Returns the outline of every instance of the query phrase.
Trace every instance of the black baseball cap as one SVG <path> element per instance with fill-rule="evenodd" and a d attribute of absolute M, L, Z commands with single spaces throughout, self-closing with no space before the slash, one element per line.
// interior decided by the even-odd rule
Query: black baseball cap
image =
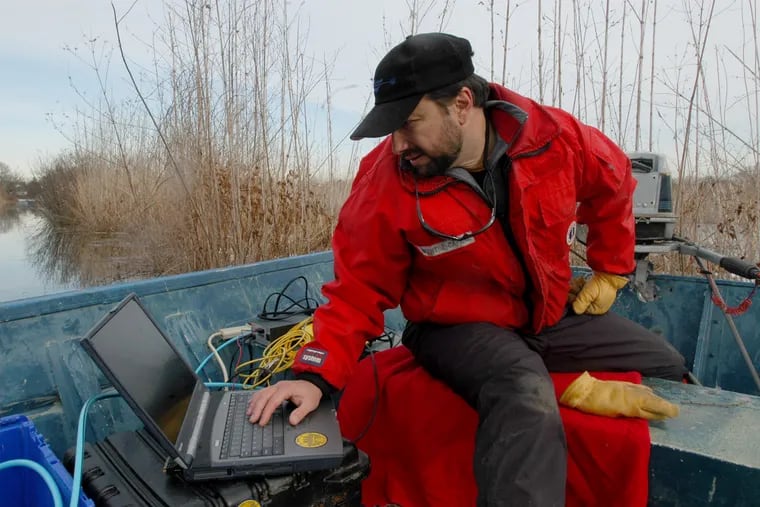
<path fill-rule="evenodd" d="M 375 105 L 350 136 L 353 141 L 368 137 L 382 137 L 400 128 L 426 93 L 433 91 L 458 82 L 472 75 L 474 71 L 472 60 L 473 51 L 468 40 L 444 33 L 425 33 L 407 37 L 404 41 L 390 50 L 377 66 L 373 80 L 375 101 Z"/>

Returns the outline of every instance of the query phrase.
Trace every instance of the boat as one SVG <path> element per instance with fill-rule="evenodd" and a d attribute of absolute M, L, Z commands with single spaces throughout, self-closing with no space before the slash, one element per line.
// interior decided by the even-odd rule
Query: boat
<path fill-rule="evenodd" d="M 681 416 L 666 422 L 650 422 L 651 452 L 649 462 L 648 498 L 650 506 L 756 506 L 760 497 L 760 387 L 756 374 L 760 361 L 760 304 L 742 304 L 743 313 L 728 310 L 755 292 L 756 282 L 648 273 L 646 256 L 649 252 L 680 249 L 683 253 L 711 260 L 734 271 L 751 270 L 752 266 L 685 242 L 663 242 L 659 236 L 637 249 L 639 264 L 633 283 L 621 290 L 612 310 L 667 338 L 685 356 L 694 383 L 678 383 L 655 379 L 643 380 L 659 394 L 681 406 Z M 0 418 L 23 413 L 44 437 L 53 453 L 60 458 L 76 443 L 78 417 L 85 402 L 109 386 L 80 345 L 79 339 L 124 297 L 134 292 L 191 365 L 198 365 L 208 356 L 207 339 L 222 329 L 235 329 L 257 318 L 271 303 L 272 294 L 290 294 L 291 300 L 302 298 L 321 301 L 320 286 L 333 278 L 333 253 L 326 251 L 244 265 L 121 283 L 0 303 Z M 114 433 L 135 430 L 141 424 L 124 403 L 104 402 L 94 406 L 89 415 L 88 439 L 101 440 Z M 399 308 L 386 311 L 386 329 L 399 337 L 405 323 Z M 670 237 L 672 218 L 667 210 L 647 219 L 646 225 L 661 224 Z M 588 273 L 582 268 L 575 268 L 577 274 Z M 221 380 L 211 373 L 209 380 Z"/>
<path fill-rule="evenodd" d="M 322 252 L 240 266 L 150 279 L 7 302 L 0 305 L 0 417 L 24 413 L 47 440 L 53 452 L 60 457 L 75 443 L 77 418 L 83 403 L 107 384 L 79 345 L 79 338 L 126 295 L 135 292 L 192 365 L 197 364 L 208 354 L 205 339 L 219 329 L 240 325 L 260 313 L 268 296 L 280 292 L 287 283 L 300 277 L 308 281 L 308 296 L 319 299 L 319 286 L 333 277 L 331 252 Z M 700 385 L 689 385 L 653 379 L 645 379 L 660 395 L 681 405 L 681 415 L 665 424 L 651 423 L 650 505 L 756 505 L 760 490 L 760 398 L 727 320 L 712 300 L 709 283 L 704 278 L 664 275 L 651 276 L 659 296 L 653 301 L 644 301 L 632 290 L 623 290 L 612 309 L 667 337 L 684 355 Z M 140 425 L 125 405 L 113 403 L 91 411 L 91 430 L 96 439 Z M 760 305 L 754 305 L 740 316 L 731 318 L 756 366 L 760 357 Z M 724 280 L 716 282 L 725 301 L 740 301 L 752 290 L 752 283 Z M 399 333 L 405 322 L 398 309 L 387 312 L 386 327 Z"/>

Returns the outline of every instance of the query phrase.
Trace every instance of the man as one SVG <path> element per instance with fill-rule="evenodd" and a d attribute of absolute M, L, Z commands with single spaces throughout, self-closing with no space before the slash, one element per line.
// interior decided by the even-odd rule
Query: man
<path fill-rule="evenodd" d="M 434 33 L 411 36 L 394 48 L 379 63 L 374 78 L 375 106 L 352 134 L 352 139 L 388 136 L 362 160 L 350 194 L 341 211 L 333 240 L 336 279 L 322 289 L 328 301 L 314 315 L 316 339 L 300 352 L 294 366 L 297 380 L 280 382 L 253 395 L 249 408 L 250 421 L 266 424 L 273 410 L 288 398 L 297 406 L 289 420 L 296 425 L 326 394 L 344 387 L 366 342 L 383 332 L 383 311 L 400 305 L 409 323 L 401 339 L 422 366 L 464 398 L 480 414 L 474 463 L 480 505 L 564 505 L 567 448 L 549 371 L 639 371 L 645 375 L 681 380 L 685 372 L 683 358 L 663 339 L 607 311 L 634 268 L 633 180 L 627 156 L 597 129 L 583 125 L 566 112 L 541 105 L 475 75 L 469 41 L 451 35 Z M 580 289 L 569 310 L 571 271 L 568 252 L 575 237 L 576 219 L 588 225 L 587 257 L 594 274 Z"/>

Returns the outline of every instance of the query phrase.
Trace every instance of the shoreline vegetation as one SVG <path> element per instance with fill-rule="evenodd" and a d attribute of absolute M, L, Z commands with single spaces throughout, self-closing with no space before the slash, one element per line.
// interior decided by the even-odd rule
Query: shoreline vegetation
<path fill-rule="evenodd" d="M 2 186 L 0 186 L 0 211 L 14 204 L 15 200 L 6 192 Z"/>
<path fill-rule="evenodd" d="M 79 120 L 73 149 L 41 168 L 38 204 L 50 227 L 44 233 L 47 250 L 59 251 L 74 264 L 86 266 L 80 276 L 82 284 L 155 276 L 227 266 L 329 249 L 336 211 L 347 193 L 349 179 L 331 176 L 335 162 L 331 149 L 320 147 L 312 132 L 330 128 L 329 124 L 316 125 L 306 98 L 314 87 L 322 85 L 330 66 L 316 67 L 304 59 L 303 37 L 274 22 L 276 1 L 232 2 L 220 12 L 190 3 L 169 8 L 154 49 L 156 75 L 134 77 L 135 102 L 116 105 L 104 84 L 97 106 Z M 103 253 L 115 260 L 98 270 L 86 265 Z M 73 230 L 79 241 L 72 245 L 62 234 Z M 45 270 L 73 273 L 50 262 Z M 93 65 L 94 72 L 102 79 L 108 70 Z M 131 77 L 133 72 L 126 57 L 122 61 Z M 125 28 L 115 21 L 117 36 Z"/>
<path fill-rule="evenodd" d="M 69 133 L 73 148 L 38 168 L 39 208 L 49 224 L 40 241 L 41 261 L 62 277 L 78 276 L 83 285 L 222 267 L 328 249 L 338 209 L 348 193 L 360 154 L 333 139 L 332 61 L 309 54 L 307 21 L 276 0 L 231 0 L 222 7 L 179 1 L 166 3 L 166 15 L 152 41 L 153 69 L 133 69 L 121 38 L 130 17 L 114 11 L 114 30 L 119 39 L 111 60 L 127 70 L 135 97 L 121 103 L 112 99 L 100 47 L 92 47 L 92 67 L 100 85 L 100 96 L 79 113 Z M 656 133 L 669 131 L 677 150 L 669 155 L 679 221 L 676 233 L 726 255 L 760 259 L 760 134 L 757 127 L 760 108 L 760 64 L 756 5 L 751 1 L 731 1 L 730 9 L 747 14 L 735 28 L 744 34 L 742 48 L 720 47 L 711 40 L 715 2 L 671 3 L 660 1 L 627 2 L 616 9 L 592 0 L 570 3 L 545 0 L 532 7 L 519 4 L 519 9 L 536 9 L 538 36 L 529 50 L 536 52 L 530 74 L 510 73 L 509 62 L 515 43 L 508 35 L 518 2 L 482 3 L 476 8 L 487 9 L 491 22 L 490 75 L 485 75 L 541 102 L 561 107 L 604 131 L 628 151 L 651 151 Z M 404 33 L 438 30 L 457 31 L 450 1 L 410 1 L 397 20 Z M 692 37 L 683 55 L 666 54 L 674 48 L 657 46 L 664 17 L 672 25 L 677 20 Z M 652 259 L 659 271 L 696 275 L 695 267 L 684 258 L 671 254 Z M 43 259 L 50 251 L 64 254 L 80 271 Z M 107 253 L 117 264 L 93 271 L 95 253 Z M 739 63 L 738 77 L 724 68 L 724 57 Z M 74 230 L 76 241 L 65 239 Z"/>

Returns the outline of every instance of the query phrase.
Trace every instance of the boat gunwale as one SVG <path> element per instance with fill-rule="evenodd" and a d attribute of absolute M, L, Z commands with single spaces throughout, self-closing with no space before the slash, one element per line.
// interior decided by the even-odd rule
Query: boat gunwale
<path fill-rule="evenodd" d="M 122 281 L 107 285 L 67 291 L 5 302 L 0 302 L 0 324 L 98 305 L 116 303 L 129 293 L 134 292 L 141 296 L 145 296 L 224 282 L 232 280 L 278 272 L 289 269 L 300 268 L 328 262 L 332 263 L 332 251 L 324 251 L 304 255 L 281 258 L 240 265 L 131 281 Z"/>

